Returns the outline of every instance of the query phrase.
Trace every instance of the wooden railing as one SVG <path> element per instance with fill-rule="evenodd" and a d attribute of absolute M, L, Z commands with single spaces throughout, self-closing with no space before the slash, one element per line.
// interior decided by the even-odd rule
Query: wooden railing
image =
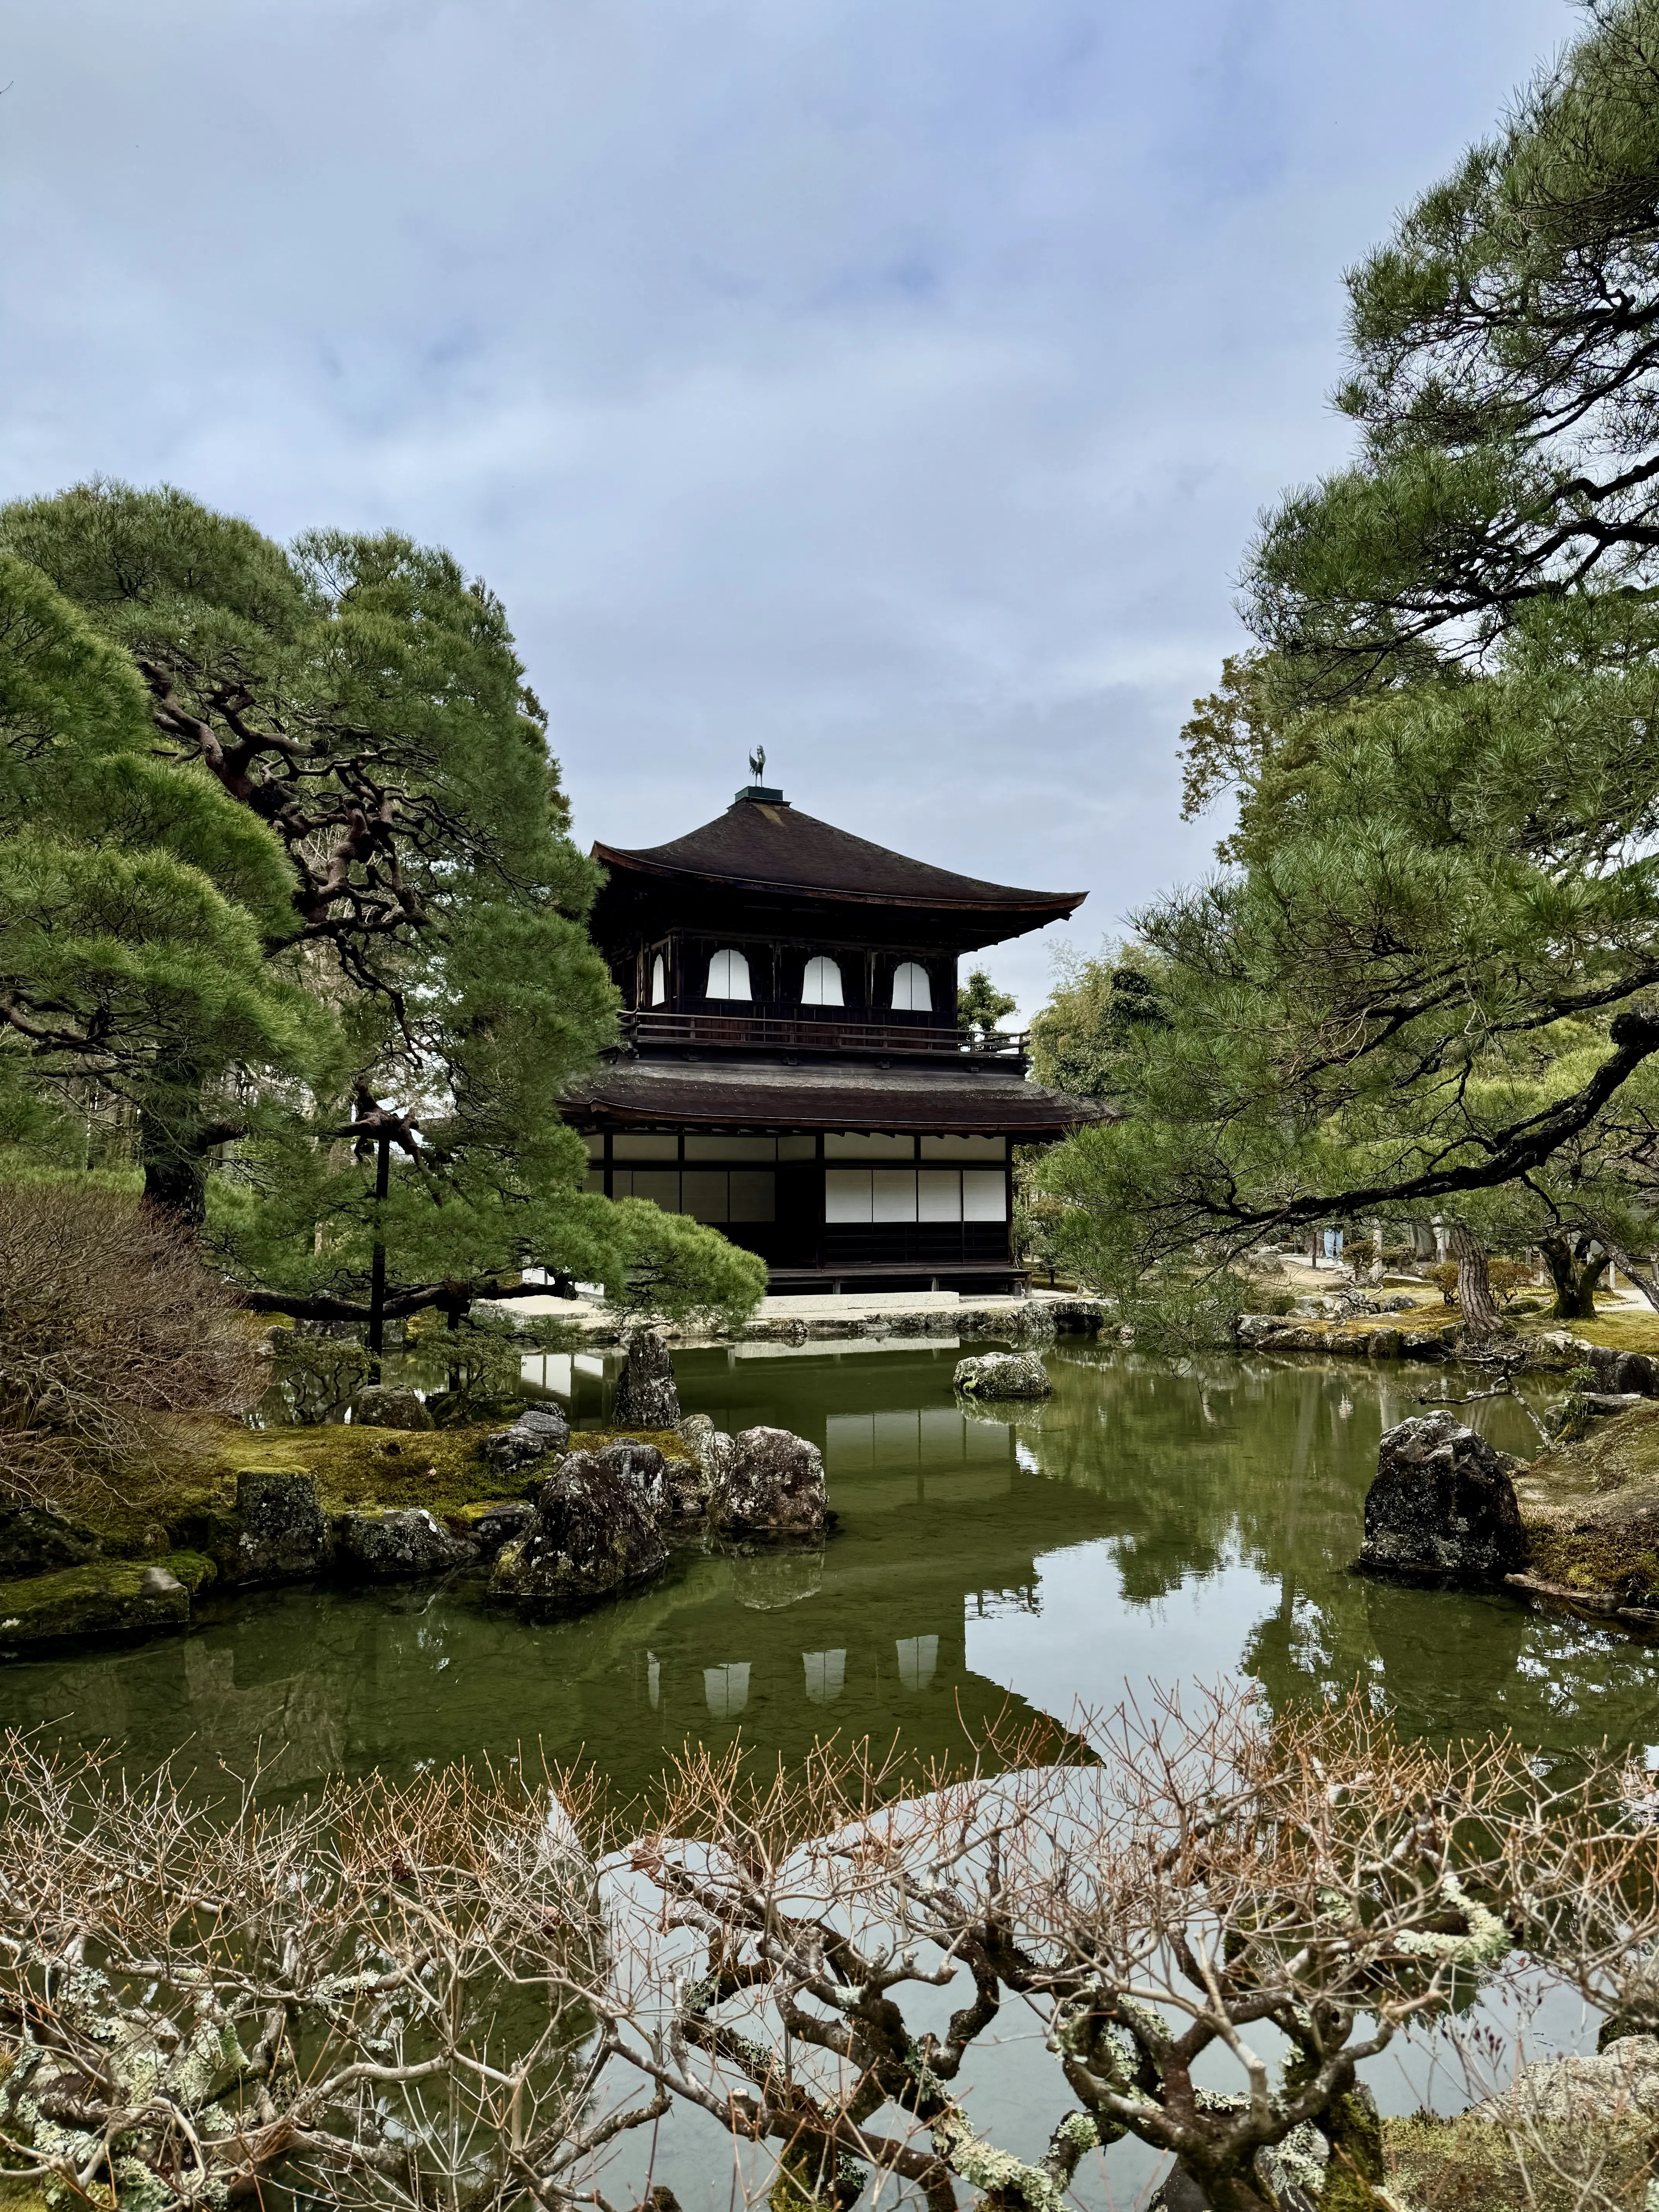
<path fill-rule="evenodd" d="M 984 1042 L 968 1042 L 957 1030 L 940 1025 L 904 1027 L 842 1019 L 835 1016 L 789 1016 L 685 1013 L 642 1010 L 625 1012 L 620 1019 L 625 1041 L 641 1046 L 668 1044 L 878 1055 L 986 1056 L 1024 1064 L 1029 1056 L 1029 1033 L 996 1033 Z"/>

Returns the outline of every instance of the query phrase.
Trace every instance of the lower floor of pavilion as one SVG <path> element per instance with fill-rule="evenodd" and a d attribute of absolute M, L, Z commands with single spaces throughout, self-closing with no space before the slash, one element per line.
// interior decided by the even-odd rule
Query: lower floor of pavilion
<path fill-rule="evenodd" d="M 1018 1272 L 1011 1242 L 1012 1165 L 1008 1139 L 1002 1133 L 917 1135 L 902 1132 L 793 1131 L 744 1135 L 662 1129 L 589 1133 L 589 1187 L 612 1197 L 636 1196 L 713 1225 L 767 1261 L 774 1293 L 794 1289 L 1006 1287 Z"/>
<path fill-rule="evenodd" d="M 1024 1279 L 1012 1241 L 1014 1148 L 1061 1137 L 1092 1109 L 1027 1082 L 1019 1071 L 958 1066 L 906 1068 L 629 1058 L 610 1062 L 567 1101 L 566 1114 L 588 1143 L 590 1188 L 613 1198 L 635 1195 L 712 1225 L 767 1261 L 773 1294 L 820 1291 L 958 1289 L 988 1293 L 1013 1288 Z"/>

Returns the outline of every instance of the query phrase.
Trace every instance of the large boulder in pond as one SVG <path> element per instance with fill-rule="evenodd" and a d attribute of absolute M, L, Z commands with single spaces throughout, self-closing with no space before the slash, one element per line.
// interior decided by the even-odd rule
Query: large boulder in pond
<path fill-rule="evenodd" d="M 569 1455 L 543 1486 L 533 1518 L 523 1535 L 506 1545 L 497 1559 L 490 1586 L 492 1595 L 532 1606 L 598 1599 L 662 1569 L 669 1554 L 658 1524 L 661 1456 L 653 1448 L 623 1445 Z M 654 1478 L 647 1458 L 658 1462 Z"/>
<path fill-rule="evenodd" d="M 84 1565 L 95 1556 L 100 1546 L 93 1529 L 44 1504 L 20 1504 L 0 1506 L 0 1580 L 57 1571 Z"/>
<path fill-rule="evenodd" d="M 1353 1571 L 1412 1580 L 1479 1586 L 1498 1583 L 1527 1564 L 1528 1544 L 1506 1456 L 1446 1411 L 1407 1419 L 1384 1433 L 1379 1445 L 1377 1473 L 1364 1499 L 1364 1544 L 1353 1564 Z"/>
<path fill-rule="evenodd" d="M 677 1524 L 688 1525 L 706 1520 L 711 1510 L 714 1492 L 736 1449 L 733 1437 L 717 1430 L 710 1416 L 699 1414 L 684 1417 L 675 1426 L 690 1458 L 666 1462 L 665 1475 L 667 1516 Z"/>
<path fill-rule="evenodd" d="M 672 1429 L 682 1416 L 665 1333 L 659 1328 L 635 1330 L 629 1341 L 613 1408 L 613 1422 L 617 1428 L 663 1431 Z"/>
<path fill-rule="evenodd" d="M 401 1431 L 431 1431 L 436 1424 L 419 1393 L 406 1386 L 371 1384 L 360 1389 L 350 1401 L 349 1413 L 353 1425 Z"/>
<path fill-rule="evenodd" d="M 1028 1352 L 1000 1352 L 964 1358 L 955 1368 L 953 1380 L 956 1389 L 972 1397 L 991 1399 L 1036 1400 L 1052 1395 L 1053 1387 L 1039 1358 Z"/>
<path fill-rule="evenodd" d="M 301 1473 L 260 1472 L 241 1472 L 237 1479 L 236 1510 L 238 1528 L 234 1558 L 224 1562 L 228 1578 L 244 1583 L 302 1579 L 320 1572 L 329 1563 L 331 1547 L 330 1529 L 311 1477 Z"/>
<path fill-rule="evenodd" d="M 480 1555 L 478 1544 L 453 1536 L 425 1507 L 346 1515 L 341 1526 L 338 1561 L 348 1571 L 374 1580 L 410 1579 L 445 1573 L 475 1562 Z"/>
<path fill-rule="evenodd" d="M 820 1450 L 806 1440 L 780 1428 L 758 1426 L 738 1433 L 715 1485 L 709 1511 L 714 1526 L 724 1534 L 741 1538 L 817 1538 L 823 1533 L 826 1514 L 824 1470 Z"/>
<path fill-rule="evenodd" d="M 482 1447 L 484 1456 L 501 1474 L 517 1474 L 533 1468 L 549 1454 L 561 1454 L 569 1446 L 570 1432 L 568 1419 L 559 1408 L 539 1403 L 527 1407 L 508 1428 L 485 1436 Z"/>

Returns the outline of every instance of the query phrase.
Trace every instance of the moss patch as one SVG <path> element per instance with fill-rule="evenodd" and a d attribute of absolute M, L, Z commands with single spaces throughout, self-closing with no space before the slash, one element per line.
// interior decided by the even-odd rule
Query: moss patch
<path fill-rule="evenodd" d="M 1559 1321 L 1547 1315 L 1538 1318 L 1534 1328 L 1540 1331 L 1565 1331 L 1584 1340 L 1619 1350 L 1659 1355 L 1659 1313 L 1647 1309 L 1626 1309 L 1598 1313 L 1594 1320 Z M 1533 1333 L 1530 1324 L 1522 1333 Z"/>
<path fill-rule="evenodd" d="M 1602 2119 L 1583 2126 L 1555 2125 L 1537 2128 L 1533 2142 L 1512 2142 L 1501 2128 L 1465 2115 L 1448 2121 L 1423 2116 L 1383 2121 L 1389 2191 L 1408 2212 L 1514 2212 L 1522 2205 L 1541 2212 L 1581 2212 L 1589 2202 L 1625 2212 L 1645 2212 L 1648 2180 L 1658 2173 L 1651 2124 Z M 1589 2190 L 1593 2177 L 1600 2193 Z"/>
<path fill-rule="evenodd" d="M 214 1549 L 221 1538 L 234 1546 L 237 1530 L 230 1522 L 239 1472 L 301 1473 L 311 1476 L 325 1513 L 426 1507 L 441 1519 L 462 1519 L 467 1510 L 524 1496 L 538 1478 L 535 1469 L 504 1474 L 483 1455 L 483 1439 L 502 1425 L 498 1422 L 415 1432 L 333 1424 L 250 1430 L 228 1423 L 204 1440 L 204 1450 L 145 1471 L 143 1495 L 125 1502 L 106 1497 L 88 1503 L 85 1515 L 106 1555 L 97 1565 L 169 1564 L 168 1551 Z M 690 1455 L 674 1431 L 644 1432 L 607 1430 L 575 1432 L 572 1443 L 583 1450 L 623 1440 L 654 1443 L 668 1459 L 685 1461 Z M 0 1618 L 19 1612 L 13 1603 Z"/>
<path fill-rule="evenodd" d="M 337 1425 L 240 1431 L 223 1454 L 220 1503 L 234 1498 L 235 1474 L 241 1471 L 309 1474 L 325 1512 L 426 1506 L 440 1517 L 460 1515 L 467 1505 L 523 1497 L 536 1472 L 500 1473 L 483 1454 L 483 1442 L 500 1424 L 411 1432 Z M 654 1444 L 669 1458 L 686 1459 L 686 1447 L 675 1431 L 577 1431 L 573 1446 L 589 1450 L 620 1440 Z"/>
<path fill-rule="evenodd" d="M 1530 1541 L 1532 1572 L 1547 1581 L 1584 1591 L 1612 1591 L 1626 1604 L 1650 1605 L 1659 1601 L 1659 1401 L 1644 1403 L 1602 1424 L 1580 1442 L 1554 1445 L 1513 1477 Z"/>
<path fill-rule="evenodd" d="M 103 1560 L 56 1573 L 0 1583 L 0 1645 L 12 1648 L 71 1638 L 124 1633 L 183 1625 L 188 1620 L 191 1596 L 214 1577 L 213 1562 L 192 1552 L 173 1552 L 149 1561 Z M 160 1590 L 145 1589 L 146 1577 L 156 1567 L 168 1572 L 179 1586 Z"/>

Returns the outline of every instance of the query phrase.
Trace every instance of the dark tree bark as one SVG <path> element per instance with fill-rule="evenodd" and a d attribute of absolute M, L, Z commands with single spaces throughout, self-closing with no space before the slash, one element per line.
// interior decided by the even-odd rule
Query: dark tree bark
<path fill-rule="evenodd" d="M 434 1308 L 443 1311 L 451 1328 L 458 1326 L 474 1302 L 507 1301 L 519 1297 L 547 1296 L 573 1299 L 577 1296 L 574 1278 L 561 1274 L 532 1283 L 519 1278 L 488 1278 L 464 1283 L 453 1279 L 402 1287 L 386 1292 L 382 1308 L 383 1320 L 401 1319 Z M 313 1322 L 370 1322 L 373 1309 L 369 1304 L 330 1294 L 303 1296 L 249 1289 L 240 1294 L 250 1311 Z"/>
<path fill-rule="evenodd" d="M 1595 1293 L 1613 1255 L 1589 1232 L 1562 1231 L 1540 1240 L 1538 1249 L 1550 1275 L 1555 1294 L 1553 1317 L 1565 1320 L 1595 1319 Z"/>
<path fill-rule="evenodd" d="M 1638 1258 L 1626 1247 L 1601 1233 L 1600 1239 L 1607 1250 L 1611 1261 L 1620 1268 L 1650 1306 L 1659 1311 L 1659 1276 L 1656 1276 L 1655 1261 L 1651 1254 L 1644 1259 Z"/>
<path fill-rule="evenodd" d="M 1457 1223 L 1450 1231 L 1450 1249 L 1458 1267 L 1458 1296 L 1464 1334 L 1480 1340 L 1497 1334 L 1502 1327 L 1499 1314 L 1491 1289 L 1487 1253 L 1467 1226 Z"/>
<path fill-rule="evenodd" d="M 241 1121 L 210 1118 L 205 1109 L 210 1075 L 195 1054 L 163 1049 L 156 1057 L 140 1101 L 140 1159 L 144 1173 L 144 1201 L 188 1228 L 199 1229 L 204 1221 L 208 1156 L 218 1146 L 245 1133 Z"/>

